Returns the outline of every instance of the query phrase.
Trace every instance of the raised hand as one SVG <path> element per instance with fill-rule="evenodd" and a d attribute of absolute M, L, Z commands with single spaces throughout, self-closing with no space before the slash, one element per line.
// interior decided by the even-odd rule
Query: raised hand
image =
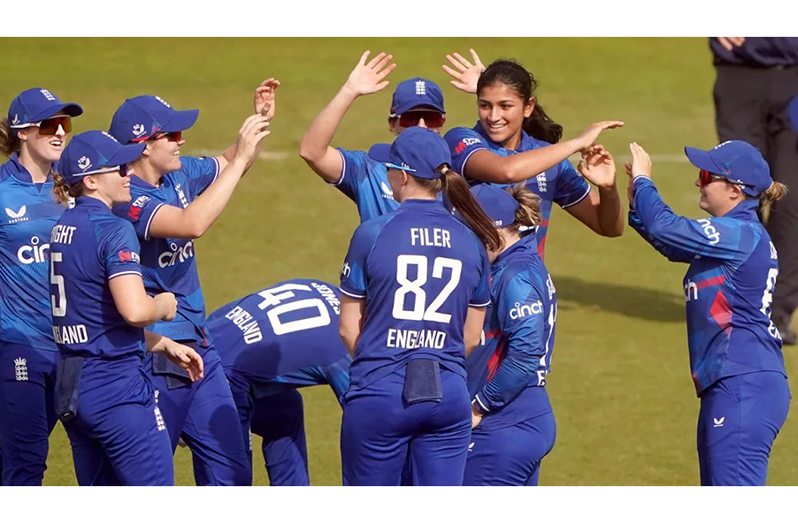
<path fill-rule="evenodd" d="M 455 70 L 444 64 L 441 68 L 455 80 L 449 82 L 458 89 L 467 93 L 476 93 L 478 80 L 485 68 L 474 49 L 470 49 L 470 51 L 474 64 L 456 52 L 451 55 L 447 54 L 446 59 L 458 70 Z"/>
<path fill-rule="evenodd" d="M 594 145 L 582 153 L 582 158 L 577 167 L 578 171 L 590 182 L 600 188 L 607 188 L 614 187 L 616 182 L 615 162 L 610 152 L 601 145 Z"/>
<path fill-rule="evenodd" d="M 239 132 L 235 147 L 234 160 L 239 160 L 245 162 L 246 166 L 250 166 L 256 157 L 260 150 L 260 146 L 263 139 L 270 134 L 269 125 L 269 116 L 265 116 L 260 114 L 255 114 L 248 117 L 244 122 Z"/>
<path fill-rule="evenodd" d="M 580 136 L 576 139 L 578 143 L 578 149 L 581 151 L 585 151 L 593 145 L 603 131 L 607 129 L 613 129 L 621 127 L 624 125 L 624 121 L 604 121 L 600 122 L 594 123 L 584 130 Z"/>
<path fill-rule="evenodd" d="M 632 159 L 631 166 L 627 168 L 627 172 L 632 178 L 639 175 L 643 175 L 651 177 L 652 169 L 652 163 L 649 154 L 639 145 L 635 142 L 630 144 L 630 150 L 632 154 Z"/>
<path fill-rule="evenodd" d="M 273 119 L 275 112 L 275 90 L 280 86 L 280 81 L 273 78 L 266 79 L 255 89 L 254 104 L 254 113 L 264 116 L 267 116 L 269 121 Z"/>
<path fill-rule="evenodd" d="M 377 55 L 366 64 L 370 51 L 366 51 L 350 74 L 345 86 L 349 89 L 357 96 L 371 94 L 379 91 L 385 88 L 389 83 L 385 78 L 396 68 L 396 63 L 390 63 L 393 57 L 389 54 L 382 52 Z"/>

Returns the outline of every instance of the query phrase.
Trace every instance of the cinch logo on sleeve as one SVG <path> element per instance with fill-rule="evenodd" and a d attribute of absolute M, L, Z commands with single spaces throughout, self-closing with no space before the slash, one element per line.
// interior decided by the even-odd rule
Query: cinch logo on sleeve
<path fill-rule="evenodd" d="M 17 255 L 20 262 L 24 264 L 40 263 L 48 261 L 49 243 L 43 243 L 40 245 L 40 239 L 35 236 L 31 238 L 29 245 L 24 245 L 18 249 Z"/>
<path fill-rule="evenodd" d="M 183 262 L 194 257 L 193 248 L 193 240 L 189 240 L 183 247 L 178 247 L 176 243 L 171 243 L 170 247 L 173 252 L 167 251 L 158 256 L 158 263 L 161 268 L 165 268 L 173 265 L 177 262 Z"/>
<path fill-rule="evenodd" d="M 535 314 L 541 314 L 543 311 L 542 301 L 538 301 L 531 304 L 527 304 L 521 305 L 521 302 L 516 302 L 514 308 L 510 310 L 509 314 L 511 319 L 518 319 Z"/>
<path fill-rule="evenodd" d="M 465 138 L 457 145 L 455 149 L 455 153 L 458 154 L 462 153 L 468 146 L 476 144 L 481 142 L 480 138 L 468 137 L 470 138 Z"/>
<path fill-rule="evenodd" d="M 342 268 L 341 272 L 341 276 L 345 277 L 349 277 L 351 272 L 351 269 L 348 263 L 349 262 L 345 262 Z"/>
<path fill-rule="evenodd" d="M 684 285 L 685 299 L 686 303 L 692 300 L 698 299 L 698 285 L 690 280 L 687 280 Z"/>
<path fill-rule="evenodd" d="M 716 228 L 712 225 L 710 219 L 705 218 L 697 220 L 702 227 L 705 235 L 710 239 L 710 244 L 713 245 L 717 244 L 720 240 L 720 235 Z"/>

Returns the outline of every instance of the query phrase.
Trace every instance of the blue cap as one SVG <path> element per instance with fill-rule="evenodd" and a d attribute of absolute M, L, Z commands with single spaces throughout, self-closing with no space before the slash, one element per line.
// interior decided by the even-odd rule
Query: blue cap
<path fill-rule="evenodd" d="M 685 153 L 692 164 L 700 169 L 706 170 L 712 173 L 724 176 L 732 183 L 743 185 L 742 189 L 745 194 L 754 197 L 759 197 L 761 193 L 767 190 L 773 182 L 768 165 L 757 148 L 744 141 L 734 140 L 724 142 L 708 151 L 685 146 Z"/>
<path fill-rule="evenodd" d="M 794 130 L 798 133 L 798 95 L 796 95 L 789 104 L 788 109 L 789 117 L 792 124 Z"/>
<path fill-rule="evenodd" d="M 419 106 L 428 106 L 441 113 L 445 113 L 443 95 L 439 87 L 432 81 L 417 77 L 406 80 L 398 84 L 392 98 L 390 113 L 390 117 L 395 117 Z"/>
<path fill-rule="evenodd" d="M 431 179 L 442 178 L 442 174 L 434 171 L 443 164 L 451 165 L 451 154 L 447 143 L 437 132 L 421 127 L 413 127 L 403 131 L 391 144 L 374 144 L 369 151 L 369 157 L 376 161 L 384 163 L 389 167 L 406 171 L 420 178 Z"/>
<path fill-rule="evenodd" d="M 85 176 L 92 174 L 98 174 L 108 169 L 129 163 L 137 159 L 141 154 L 147 144 L 139 144 L 123 145 L 112 136 L 104 131 L 92 130 L 74 136 L 64 150 L 58 163 L 58 171 L 70 187 L 81 180 Z"/>
<path fill-rule="evenodd" d="M 80 116 L 83 112 L 82 107 L 75 103 L 62 103 L 59 98 L 47 89 L 37 87 L 25 90 L 12 100 L 8 113 L 8 121 L 11 129 L 20 129 L 49 118 L 62 111 L 71 116 Z"/>
<path fill-rule="evenodd" d="M 507 190 L 498 187 L 490 184 L 479 184 L 470 189 L 472 194 L 479 203 L 485 212 L 499 229 L 510 226 L 515 220 L 515 214 L 520 204 Z"/>
<path fill-rule="evenodd" d="M 183 131 L 193 126 L 198 117 L 199 109 L 180 111 L 175 110 L 159 96 L 144 95 L 133 98 L 127 99 L 115 112 L 108 132 L 122 143 L 145 141 L 157 133 Z"/>

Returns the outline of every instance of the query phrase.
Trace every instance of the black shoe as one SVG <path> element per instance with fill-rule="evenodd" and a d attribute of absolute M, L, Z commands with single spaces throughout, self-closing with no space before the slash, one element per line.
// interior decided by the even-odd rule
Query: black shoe
<path fill-rule="evenodd" d="M 782 336 L 783 345 L 788 345 L 795 346 L 798 342 L 798 337 L 790 324 L 782 327 L 778 327 L 781 338 Z"/>

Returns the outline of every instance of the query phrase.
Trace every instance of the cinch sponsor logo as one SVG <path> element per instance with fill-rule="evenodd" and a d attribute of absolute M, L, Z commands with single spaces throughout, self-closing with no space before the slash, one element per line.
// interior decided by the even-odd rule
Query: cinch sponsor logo
<path fill-rule="evenodd" d="M 165 268 L 173 265 L 179 261 L 181 263 L 188 260 L 194 256 L 193 249 L 193 240 L 189 240 L 183 247 L 179 247 L 174 243 L 170 244 L 171 251 L 167 251 L 158 256 L 158 263 L 161 268 Z"/>
<path fill-rule="evenodd" d="M 705 218 L 697 220 L 702 227 L 705 235 L 710 239 L 710 244 L 713 245 L 717 244 L 720 240 L 720 235 L 716 228 L 712 225 L 710 219 Z"/>
<path fill-rule="evenodd" d="M 20 262 L 24 264 L 40 263 L 48 261 L 49 243 L 44 243 L 40 245 L 40 239 L 35 236 L 31 238 L 29 245 L 24 245 L 18 249 L 17 255 Z"/>
<path fill-rule="evenodd" d="M 343 266 L 341 271 L 341 275 L 342 277 L 346 277 L 350 276 L 351 270 L 351 268 L 347 261 Z"/>
<path fill-rule="evenodd" d="M 514 308 L 511 309 L 509 313 L 511 319 L 518 319 L 535 314 L 541 314 L 543 311 L 542 301 L 538 301 L 531 304 L 526 304 L 522 305 L 520 302 L 516 302 Z"/>
<path fill-rule="evenodd" d="M 698 299 L 698 288 L 697 284 L 688 279 L 684 284 L 685 299 L 686 303 L 692 300 Z"/>

